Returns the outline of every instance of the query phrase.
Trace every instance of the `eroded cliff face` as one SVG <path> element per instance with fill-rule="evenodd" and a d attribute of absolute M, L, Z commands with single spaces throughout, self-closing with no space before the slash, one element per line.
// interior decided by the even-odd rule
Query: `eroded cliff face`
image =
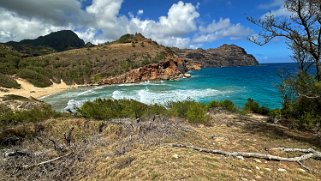
<path fill-rule="evenodd" d="M 100 84 L 110 84 L 129 83 L 133 83 L 145 81 L 166 80 L 179 79 L 177 78 L 189 77 L 189 75 L 185 73 L 189 70 L 194 69 L 200 69 L 199 64 L 191 64 L 183 59 L 181 58 L 177 58 L 175 59 L 170 59 L 164 62 L 163 62 L 156 64 L 152 64 L 144 66 L 140 68 L 134 69 L 128 72 L 118 76 L 105 79 L 100 82 Z"/>
<path fill-rule="evenodd" d="M 258 62 L 253 55 L 247 54 L 247 52 L 242 48 L 235 45 L 226 45 L 226 44 L 216 48 L 212 48 L 207 50 L 201 49 L 192 50 L 190 49 L 180 50 L 180 53 L 181 57 L 194 62 L 199 63 L 204 67 L 211 67 L 232 66 L 249 66 L 258 65 Z"/>

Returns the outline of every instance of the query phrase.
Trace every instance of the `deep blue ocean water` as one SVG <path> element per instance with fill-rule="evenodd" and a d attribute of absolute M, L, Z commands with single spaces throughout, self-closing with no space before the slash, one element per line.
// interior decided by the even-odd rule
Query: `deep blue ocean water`
<path fill-rule="evenodd" d="M 240 107 L 242 107 L 249 97 L 263 105 L 272 108 L 281 108 L 280 96 L 277 87 L 280 83 L 281 79 L 278 74 L 281 72 L 297 72 L 297 64 L 286 63 L 288 64 L 263 64 L 258 66 L 242 67 L 205 68 L 198 71 L 191 71 L 192 78 L 168 81 L 145 82 L 134 84 L 123 84 L 110 86 L 86 87 L 70 90 L 53 95 L 45 97 L 41 99 L 50 104 L 57 110 L 63 110 L 67 108 L 73 109 L 87 101 L 99 98 L 128 99 L 134 99 L 147 104 L 152 104 L 156 103 L 165 105 L 170 102 L 192 99 L 201 102 L 207 102 L 215 100 L 222 100 L 226 99 L 230 100 Z"/>

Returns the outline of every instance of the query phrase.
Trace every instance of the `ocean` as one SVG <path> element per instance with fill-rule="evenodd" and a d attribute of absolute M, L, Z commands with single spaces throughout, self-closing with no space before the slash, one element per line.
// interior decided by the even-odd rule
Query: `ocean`
<path fill-rule="evenodd" d="M 81 106 L 84 102 L 94 100 L 98 98 L 125 99 L 133 99 L 148 104 L 160 104 L 164 105 L 174 101 L 193 100 L 204 103 L 216 100 L 223 100 L 227 99 L 232 101 L 239 107 L 243 107 L 248 98 L 251 98 L 263 105 L 272 109 L 281 107 L 281 102 L 280 95 L 278 91 L 278 86 L 281 82 L 280 73 L 285 72 L 295 73 L 297 70 L 297 65 L 292 63 L 282 63 L 278 64 L 262 64 L 257 66 L 241 67 L 232 67 L 206 68 L 196 71 L 191 71 L 192 78 L 166 81 L 154 81 L 131 84 L 124 84 L 93 87 L 84 87 L 70 90 L 42 98 L 42 100 L 52 105 L 55 110 L 62 111 L 69 109 L 73 110 L 77 107 Z"/>

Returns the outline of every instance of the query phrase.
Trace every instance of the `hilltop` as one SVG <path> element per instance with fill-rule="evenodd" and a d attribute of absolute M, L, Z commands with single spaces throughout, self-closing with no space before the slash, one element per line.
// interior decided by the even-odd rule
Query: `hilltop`
<path fill-rule="evenodd" d="M 201 49 L 191 50 L 193 49 L 184 49 L 179 51 L 180 54 L 186 59 L 201 63 L 203 67 L 212 67 L 233 66 L 249 66 L 258 65 L 258 61 L 256 59 L 253 55 L 249 54 L 242 48 L 238 46 L 234 45 L 229 45 L 225 44 L 217 48 L 211 48 L 207 50 Z"/>
<path fill-rule="evenodd" d="M 38 37 L 38 38 L 31 40 L 23 40 L 19 42 L 11 41 L 4 44 L 14 47 L 17 51 L 18 51 L 27 55 L 28 56 L 34 56 L 52 53 L 58 51 L 64 51 L 69 49 L 80 48 L 84 47 L 85 46 L 85 42 L 81 39 L 79 38 L 77 34 L 70 30 L 61 30 L 63 31 L 53 32 L 47 35 Z"/>

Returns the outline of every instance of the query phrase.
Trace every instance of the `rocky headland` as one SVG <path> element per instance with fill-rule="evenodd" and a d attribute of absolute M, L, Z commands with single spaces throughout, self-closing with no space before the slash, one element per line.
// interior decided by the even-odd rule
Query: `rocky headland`
<path fill-rule="evenodd" d="M 110 84 L 129 83 L 133 83 L 145 81 L 165 80 L 169 80 L 181 78 L 187 77 L 186 78 L 190 77 L 190 74 L 186 73 L 189 70 L 197 70 L 201 68 L 199 64 L 195 63 L 191 64 L 189 63 L 185 60 L 181 58 L 177 58 L 175 59 L 170 59 L 160 63 L 157 63 L 148 65 L 135 69 L 132 70 L 128 72 L 115 77 L 108 78 L 101 81 L 100 84 Z"/>
<path fill-rule="evenodd" d="M 258 65 L 258 61 L 256 59 L 253 55 L 249 54 L 242 48 L 238 46 L 234 45 L 229 45 L 225 44 L 217 48 L 211 48 L 207 50 L 201 49 L 187 49 L 179 50 L 179 55 L 187 60 L 188 60 L 199 63 L 204 67 L 208 67 L 241 66 L 249 66 Z"/>

